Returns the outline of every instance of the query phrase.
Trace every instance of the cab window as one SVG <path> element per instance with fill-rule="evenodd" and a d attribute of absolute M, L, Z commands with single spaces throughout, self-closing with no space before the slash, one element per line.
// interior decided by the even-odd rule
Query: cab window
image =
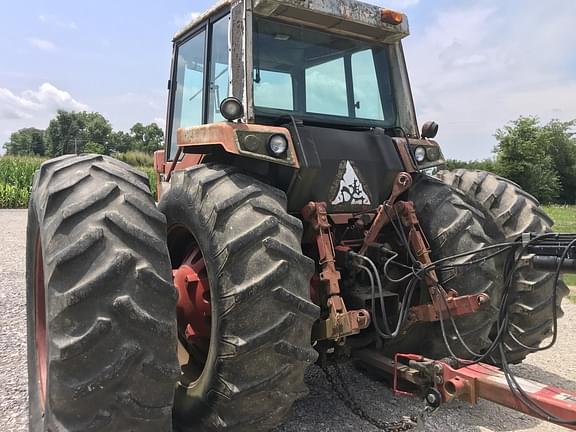
<path fill-rule="evenodd" d="M 203 26 L 205 27 L 176 47 L 175 73 L 171 87 L 173 92 L 170 124 L 168 160 L 172 160 L 176 153 L 177 129 L 224 120 L 219 111 L 220 102 L 228 96 L 229 90 L 229 14 L 218 19 Z M 211 42 L 209 56 L 206 55 L 206 40 L 209 33 Z M 210 62 L 206 68 L 206 58 L 210 58 Z"/>
<path fill-rule="evenodd" d="M 202 124 L 203 116 L 204 67 L 205 49 L 205 31 L 202 31 L 193 37 L 180 46 L 177 51 L 177 61 L 176 82 L 171 85 L 176 88 L 175 92 L 172 122 L 171 144 L 170 159 L 174 157 L 176 150 L 177 129 Z"/>

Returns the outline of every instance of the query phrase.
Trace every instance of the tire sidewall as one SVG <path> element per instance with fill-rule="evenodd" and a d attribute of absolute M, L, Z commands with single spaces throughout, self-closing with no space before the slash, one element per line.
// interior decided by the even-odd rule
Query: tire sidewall
<path fill-rule="evenodd" d="M 211 294 L 213 300 L 217 298 L 218 286 L 218 279 L 216 270 L 218 266 L 214 258 L 216 248 L 210 236 L 210 231 L 206 229 L 207 224 L 198 206 L 186 205 L 196 201 L 188 189 L 176 184 L 171 186 L 171 193 L 165 195 L 159 204 L 159 209 L 166 217 L 168 233 L 174 225 L 183 226 L 193 235 L 203 255 L 207 271 Z M 219 364 L 217 360 L 220 345 L 219 341 L 221 321 L 213 318 L 211 326 L 210 344 L 205 366 L 199 379 L 188 387 L 178 384 L 175 399 L 175 413 L 193 413 L 197 417 L 199 413 L 205 412 L 207 416 L 209 412 L 208 406 L 213 402 L 213 396 L 208 392 L 218 373 Z M 219 305 L 217 301 L 211 301 L 212 317 L 219 316 Z M 195 417 L 194 422 L 200 424 L 202 419 Z M 190 421 L 189 416 L 186 421 Z"/>
<path fill-rule="evenodd" d="M 50 375 L 49 370 L 50 348 L 50 328 L 46 322 L 46 347 L 47 351 L 46 362 L 46 398 L 43 409 L 41 399 L 41 387 L 38 374 L 38 359 L 36 345 L 36 300 L 35 280 L 37 261 L 36 247 L 39 239 L 41 243 L 41 250 L 42 256 L 46 256 L 42 240 L 40 236 L 40 227 L 35 193 L 33 192 L 30 199 L 28 212 L 27 233 L 26 274 L 27 342 L 27 352 L 29 407 L 29 431 L 36 432 L 45 431 L 51 419 L 50 411 Z M 48 299 L 48 285 L 45 280 L 45 298 Z M 46 317 L 50 316 L 47 303 L 45 301 Z M 43 269 L 46 276 L 46 262 Z"/>

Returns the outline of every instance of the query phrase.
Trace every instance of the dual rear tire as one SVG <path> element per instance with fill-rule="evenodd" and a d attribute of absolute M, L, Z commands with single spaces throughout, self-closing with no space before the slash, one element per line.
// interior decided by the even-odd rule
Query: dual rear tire
<path fill-rule="evenodd" d="M 440 171 L 436 176 L 442 181 L 463 194 L 465 200 L 483 213 L 486 221 L 485 229 L 496 242 L 516 241 L 525 232 L 540 234 L 552 231 L 553 222 L 540 207 L 537 200 L 514 183 L 504 178 L 485 171 L 460 169 L 452 171 Z M 512 286 L 513 301 L 509 309 L 509 329 L 516 339 L 522 342 L 522 346 L 509 336 L 505 340 L 506 359 L 511 363 L 521 363 L 532 351 L 525 347 L 537 347 L 552 334 L 553 322 L 553 308 L 556 307 L 558 317 L 562 316 L 561 302 L 570 292 L 564 281 L 559 281 L 557 287 L 556 305 L 551 304 L 554 287 L 554 273 L 536 271 L 527 264 L 523 264 L 518 270 Z M 493 328 L 492 337 L 497 332 Z"/>
<path fill-rule="evenodd" d="M 176 294 L 170 280 L 170 264 L 165 243 L 165 218 L 156 208 L 148 190 L 148 179 L 137 171 L 114 159 L 98 155 L 66 156 L 45 162 L 35 176 L 29 207 L 27 234 L 27 284 L 30 431 L 171 431 L 171 416 L 175 381 L 179 375 L 176 353 L 176 321 L 174 317 Z"/>
<path fill-rule="evenodd" d="M 293 402 L 307 392 L 303 379 L 305 368 L 318 357 L 310 342 L 311 327 L 320 311 L 309 299 L 309 281 L 315 264 L 301 253 L 302 222 L 286 213 L 286 197 L 282 192 L 223 166 L 199 166 L 174 174 L 171 188 L 163 197 L 158 211 L 149 192 L 147 177 L 119 161 L 101 155 L 63 156 L 44 163 L 35 176 L 29 208 L 27 239 L 27 291 L 30 430 L 36 432 L 107 431 L 170 432 L 175 431 L 258 431 L 271 429 L 283 421 Z M 189 349 L 187 362 L 199 358 L 185 335 L 189 323 L 177 319 L 178 294 L 172 284 L 172 270 L 178 270 L 191 245 L 199 247 L 204 259 L 209 291 L 205 297 L 210 304 L 209 347 L 199 367 L 193 368 L 178 361 L 177 346 Z"/>
<path fill-rule="evenodd" d="M 210 288 L 211 315 L 207 353 L 199 358 L 197 353 L 204 351 L 193 330 L 193 337 L 187 337 L 186 328 L 189 323 L 179 321 L 179 340 L 191 355 L 183 366 L 184 374 L 177 387 L 175 402 L 175 426 L 180 431 L 212 430 L 267 431 L 282 423 L 294 401 L 308 393 L 304 380 L 304 370 L 317 359 L 317 354 L 311 345 L 311 327 L 319 315 L 319 308 L 310 301 L 309 282 L 314 270 L 314 262 L 301 253 L 302 223 L 286 212 L 286 198 L 283 192 L 227 167 L 215 165 L 201 165 L 173 174 L 170 188 L 162 197 L 158 208 L 166 215 L 168 227 L 168 243 L 173 269 L 178 270 L 190 244 L 196 244 L 202 252 Z"/>

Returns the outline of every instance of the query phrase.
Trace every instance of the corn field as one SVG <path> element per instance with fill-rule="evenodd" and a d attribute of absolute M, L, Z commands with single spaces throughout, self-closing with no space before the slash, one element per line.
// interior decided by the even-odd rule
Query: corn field
<path fill-rule="evenodd" d="M 32 180 L 35 172 L 40 166 L 44 159 L 36 157 L 14 157 L 6 156 L 0 158 L 0 208 L 27 208 Z"/>
<path fill-rule="evenodd" d="M 15 156 L 5 156 L 0 158 L 0 208 L 26 208 L 28 204 L 33 176 L 36 171 L 45 159 L 37 157 Z M 137 168 L 148 175 L 150 186 L 154 197 L 155 196 L 156 180 L 154 169 L 150 167 L 137 166 Z"/>

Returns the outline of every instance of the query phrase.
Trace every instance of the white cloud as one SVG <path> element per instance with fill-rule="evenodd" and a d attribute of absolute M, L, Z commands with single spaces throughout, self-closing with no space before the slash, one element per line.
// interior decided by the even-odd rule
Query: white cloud
<path fill-rule="evenodd" d="M 89 110 L 88 106 L 79 102 L 71 96 L 68 92 L 61 90 L 49 83 L 44 83 L 36 90 L 26 90 L 19 94 L 15 93 L 9 89 L 0 87 L 0 147 L 8 138 L 10 133 L 25 127 L 36 127 L 43 128 L 47 127 L 49 120 L 55 115 L 58 110 L 79 111 Z"/>
<path fill-rule="evenodd" d="M 420 123 L 426 120 L 436 120 L 440 125 L 439 140 L 449 158 L 470 159 L 489 157 L 496 140 L 492 137 L 496 129 L 521 115 L 538 115 L 544 122 L 554 118 L 565 120 L 576 118 L 576 80 L 573 69 L 576 57 L 570 44 L 572 23 L 576 20 L 576 2 L 555 2 L 554 20 L 542 20 L 548 7 L 535 0 L 527 0 L 522 8 L 496 0 L 476 0 L 444 8 L 431 18 L 425 28 L 412 28 L 412 36 L 407 39 L 405 51 Z"/>
<path fill-rule="evenodd" d="M 43 23 L 56 27 L 64 29 L 73 30 L 78 30 L 78 25 L 74 21 L 61 18 L 55 15 L 47 14 L 42 14 L 38 16 L 38 20 Z"/>
<path fill-rule="evenodd" d="M 193 21 L 198 18 L 201 14 L 201 12 L 191 12 L 183 16 L 175 16 L 174 19 L 174 25 L 179 29 L 185 26 Z"/>
<path fill-rule="evenodd" d="M 88 106 L 77 101 L 67 92 L 59 89 L 49 83 L 44 83 L 36 90 L 27 90 L 18 95 L 6 88 L 0 88 L 0 119 L 32 119 L 38 114 L 52 114 L 59 110 L 80 111 L 87 110 Z"/>
<path fill-rule="evenodd" d="M 28 41 L 30 44 L 32 46 L 43 51 L 50 52 L 55 51 L 56 49 L 56 45 L 52 42 L 48 40 L 37 38 L 29 38 Z"/>

